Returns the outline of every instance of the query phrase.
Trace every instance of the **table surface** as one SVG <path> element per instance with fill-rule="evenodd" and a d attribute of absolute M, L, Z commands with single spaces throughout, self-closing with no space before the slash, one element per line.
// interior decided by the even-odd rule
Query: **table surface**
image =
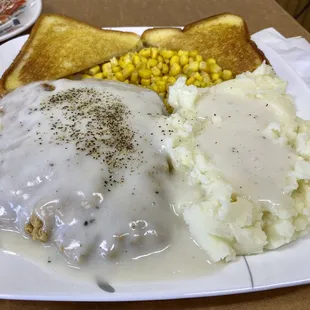
<path fill-rule="evenodd" d="M 247 22 L 251 34 L 267 27 L 273 27 L 287 37 L 300 35 L 310 40 L 310 34 L 301 26 L 273 0 L 43 0 L 43 13 L 60 13 L 99 26 L 164 26 L 183 25 L 208 16 L 225 12 L 229 12 L 241 15 Z M 288 310 L 310 309 L 310 286 L 302 286 L 247 294 L 195 299 L 166 301 L 119 303 L 88 303 L 17 301 L 1 300 L 0 305 L 0 310 L 27 310 L 42 309 L 46 310 L 63 309 L 86 309 L 90 310 L 105 309 L 121 309 L 125 308 L 129 310 L 140 308 L 148 310 L 159 309 L 193 309 L 198 310 L 202 309 L 223 310 L 279 309 Z"/>

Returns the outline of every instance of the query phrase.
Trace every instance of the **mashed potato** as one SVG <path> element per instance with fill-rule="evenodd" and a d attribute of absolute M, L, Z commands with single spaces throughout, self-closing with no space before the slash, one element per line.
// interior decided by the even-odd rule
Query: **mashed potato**
<path fill-rule="evenodd" d="M 297 117 L 291 97 L 286 94 L 286 83 L 277 77 L 270 66 L 263 64 L 255 72 L 241 74 L 234 80 L 228 81 L 205 90 L 199 90 L 193 86 L 185 86 L 185 78 L 180 78 L 169 90 L 169 104 L 174 107 L 174 112 L 168 119 L 172 134 L 166 139 L 166 145 L 177 172 L 185 176 L 189 191 L 198 188 L 203 195 L 190 204 L 179 205 L 177 212 L 182 214 L 193 238 L 207 253 L 213 262 L 224 260 L 229 261 L 237 255 L 245 255 L 259 253 L 266 249 L 275 249 L 294 240 L 309 231 L 310 202 L 310 123 Z"/>

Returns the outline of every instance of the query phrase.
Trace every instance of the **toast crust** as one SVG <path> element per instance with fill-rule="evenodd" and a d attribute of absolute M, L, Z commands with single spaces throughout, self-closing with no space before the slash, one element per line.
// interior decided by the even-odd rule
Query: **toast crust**
<path fill-rule="evenodd" d="M 91 60 L 87 61 L 83 65 L 82 60 L 77 68 L 68 68 L 68 72 L 65 74 L 57 74 L 54 69 L 45 65 L 48 59 L 42 57 L 43 60 L 39 59 L 30 54 L 37 34 L 46 18 L 61 18 L 62 21 L 67 21 L 71 24 L 77 24 L 95 33 L 100 35 L 98 31 L 102 32 L 103 36 L 106 35 L 112 37 L 123 37 L 121 38 L 130 37 L 138 42 L 130 49 L 126 49 L 125 53 L 134 50 L 136 50 L 142 47 L 142 42 L 140 38 L 136 33 L 110 30 L 104 30 L 98 27 L 92 26 L 86 23 L 78 21 L 66 16 L 55 14 L 42 14 L 33 27 L 29 37 L 16 57 L 8 69 L 4 73 L 0 81 L 0 93 L 3 93 L 17 87 L 34 81 L 43 80 L 56 79 L 70 75 L 89 68 L 98 64 L 102 63 L 97 61 L 93 62 Z M 103 57 L 102 62 L 103 62 L 115 56 L 120 56 L 118 50 L 114 53 L 110 53 L 108 57 Z M 10 87 L 8 80 L 13 78 L 18 80 L 16 87 Z M 41 45 L 47 49 L 48 42 L 36 42 L 34 48 L 36 49 Z M 42 62 L 43 70 L 36 64 L 37 60 Z M 34 55 L 39 57 L 39 54 Z"/>

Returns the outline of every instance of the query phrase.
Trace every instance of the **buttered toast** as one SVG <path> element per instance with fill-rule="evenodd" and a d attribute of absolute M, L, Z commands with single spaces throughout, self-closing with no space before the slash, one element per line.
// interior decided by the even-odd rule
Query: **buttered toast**
<path fill-rule="evenodd" d="M 130 32 L 104 30 L 64 16 L 49 14 L 40 17 L 36 23 L 27 41 L 14 61 L 1 78 L 0 83 L 0 92 L 6 92 L 31 82 L 42 80 L 53 80 L 68 76 L 104 62 L 110 59 L 138 49 L 143 45 L 139 36 Z"/>
<path fill-rule="evenodd" d="M 204 59 L 211 58 L 215 58 L 220 66 L 224 68 L 229 69 L 235 74 L 254 70 L 262 63 L 265 58 L 263 54 L 250 39 L 249 31 L 245 22 L 242 18 L 236 15 L 226 13 L 207 18 L 185 26 L 183 30 L 175 28 L 155 28 L 146 30 L 142 35 L 142 41 L 145 46 L 150 46 L 174 50 L 196 50 L 202 55 Z"/>

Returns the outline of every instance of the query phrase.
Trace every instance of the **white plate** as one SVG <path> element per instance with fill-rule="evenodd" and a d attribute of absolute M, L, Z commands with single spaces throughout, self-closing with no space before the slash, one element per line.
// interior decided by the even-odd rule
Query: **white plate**
<path fill-rule="evenodd" d="M 30 262 L 17 255 L 0 252 L 0 272 L 2 281 L 0 281 L 0 298 L 18 299 L 89 301 L 113 301 L 165 299 L 199 297 L 248 292 L 295 285 L 310 283 L 310 270 L 309 266 L 310 248 L 310 235 L 276 251 L 270 251 L 260 255 L 240 257 L 234 262 L 227 264 L 224 268 L 220 268 L 214 272 L 198 278 L 171 281 L 132 283 L 114 286 L 115 293 L 105 293 L 95 286 L 77 283 L 71 280 L 62 279 L 56 274 L 48 273 Z M 308 102 L 310 91 L 292 69 L 267 46 L 259 42 L 260 48 L 264 51 L 279 76 L 290 83 L 288 90 L 295 98 L 299 115 L 310 119 L 310 108 Z M 9 65 L 28 37 L 24 36 L 6 43 L 0 47 L 0 77 Z M 139 34 L 146 28 L 117 28 L 118 30 L 133 31 Z"/>
<path fill-rule="evenodd" d="M 4 41 L 17 35 L 32 26 L 39 16 L 41 12 L 42 8 L 42 1 L 40 0 L 27 0 L 25 9 L 15 18 L 15 23 L 19 23 L 18 25 L 12 26 L 12 22 L 5 23 L 2 27 L 1 25 L 1 30 L 5 30 L 4 32 L 0 31 L 0 42 Z"/>

